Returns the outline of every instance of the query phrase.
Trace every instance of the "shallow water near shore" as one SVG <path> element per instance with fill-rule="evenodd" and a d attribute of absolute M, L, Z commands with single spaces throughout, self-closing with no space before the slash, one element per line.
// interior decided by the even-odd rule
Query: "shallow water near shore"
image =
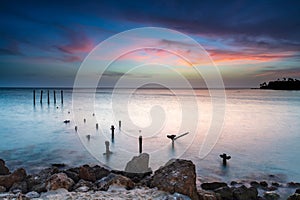
<path fill-rule="evenodd" d="M 89 163 L 98 163 L 98 159 L 106 165 L 124 169 L 126 162 L 133 155 L 138 155 L 137 137 L 141 134 L 146 134 L 143 143 L 143 152 L 151 151 L 158 148 L 158 156 L 149 158 L 151 167 L 155 169 L 169 158 L 180 155 L 188 147 L 187 151 L 181 157 L 185 159 L 191 159 L 196 165 L 199 179 L 203 181 L 262 180 L 281 182 L 295 181 L 300 183 L 300 157 L 298 157 L 300 136 L 300 92 L 293 91 L 241 90 L 226 90 L 226 111 L 221 135 L 211 152 L 203 160 L 198 157 L 200 148 L 211 119 L 211 104 L 208 90 L 194 90 L 195 96 L 189 96 L 190 91 L 180 90 L 179 96 L 173 95 L 167 90 L 157 90 L 143 89 L 136 92 L 128 103 L 128 111 L 135 126 L 129 126 L 125 119 L 126 112 L 119 111 L 117 117 L 111 110 L 111 100 L 112 89 L 98 90 L 95 96 L 95 108 L 88 108 L 84 109 L 85 101 L 91 101 L 86 97 L 90 90 L 82 90 L 79 96 L 82 102 L 83 108 L 72 108 L 72 90 L 64 90 L 64 104 L 60 102 L 59 90 L 57 90 L 57 103 L 53 104 L 53 90 L 51 90 L 50 105 L 47 104 L 47 90 L 44 90 L 43 104 L 39 104 L 39 90 L 36 90 L 36 105 L 33 107 L 32 90 L 28 89 L 0 89 L 0 156 L 12 170 L 24 166 L 28 172 L 35 172 L 54 163 L 64 163 L 71 167 Z M 202 121 L 196 131 L 175 141 L 174 148 L 166 135 L 173 133 L 178 134 L 182 107 L 177 100 L 181 97 L 187 104 L 195 97 L 199 106 L 199 114 Z M 152 107 L 157 105 L 161 106 L 165 113 L 166 119 L 162 128 L 154 135 L 143 130 L 152 122 L 150 111 Z M 111 149 L 114 153 L 108 160 L 102 156 L 105 151 L 104 140 L 111 141 Z M 218 155 L 224 152 L 232 156 L 226 168 L 222 166 L 221 159 Z M 110 125 L 115 125 L 115 139 L 113 144 L 110 137 Z M 81 121 L 74 121 L 75 112 L 80 113 Z M 118 119 L 122 119 L 122 130 L 118 129 Z M 66 119 L 72 120 L 68 124 L 62 123 Z M 99 129 L 95 129 L 95 123 L 99 123 Z M 89 142 L 84 136 L 91 135 Z M 74 129 L 75 125 L 79 127 L 77 133 Z M 86 124 L 82 121 L 86 117 Z M 112 109 L 118 109 L 117 105 Z M 194 142 L 191 146 L 190 141 Z M 93 153 L 94 157 L 89 152 Z"/>

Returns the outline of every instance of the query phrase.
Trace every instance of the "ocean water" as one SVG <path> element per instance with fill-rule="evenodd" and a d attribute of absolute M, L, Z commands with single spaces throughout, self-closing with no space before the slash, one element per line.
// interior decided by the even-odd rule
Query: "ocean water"
<path fill-rule="evenodd" d="M 33 105 L 33 94 L 32 89 L 0 89 L 0 158 L 4 159 L 9 167 L 13 169 L 24 166 L 28 172 L 35 172 L 54 163 L 66 163 L 69 167 L 89 163 L 100 163 L 116 169 L 125 169 L 126 163 L 134 156 L 139 155 L 138 136 L 143 135 L 143 152 L 150 153 L 150 167 L 154 170 L 170 159 L 179 157 L 192 160 L 196 165 L 199 179 L 203 181 L 219 180 L 223 181 L 240 180 L 272 180 L 280 182 L 295 181 L 300 183 L 300 159 L 299 155 L 300 143 L 300 91 L 281 91 L 236 89 L 226 90 L 226 99 L 225 114 L 218 113 L 212 104 L 209 91 L 205 90 L 182 90 L 172 91 L 161 89 L 141 89 L 133 93 L 127 90 L 114 91 L 110 89 L 100 89 L 95 93 L 90 90 L 80 90 L 73 93 L 72 90 L 64 90 L 64 103 L 60 103 L 60 92 L 56 89 L 57 103 L 53 103 L 53 89 L 50 90 L 50 104 L 47 104 L 47 90 L 44 90 L 43 103 L 39 102 L 40 90 L 36 90 L 36 106 Z M 205 139 L 213 121 L 212 115 L 220 115 L 223 121 L 221 132 L 217 134 L 217 144 L 205 144 Z M 170 134 L 179 135 L 186 132 L 190 133 L 174 141 L 174 145 L 165 135 Z M 221 153 L 226 153 L 232 157 L 228 162 L 227 168 L 222 166 Z M 205 157 L 199 157 L 199 150 L 208 145 L 213 147 Z M 114 153 L 109 156 L 103 155 L 105 151 L 105 141 L 110 141 L 110 150 Z M 115 126 L 114 141 L 111 137 L 111 125 Z M 62 123 L 67 119 L 71 119 L 69 124 Z M 120 119 L 122 123 L 121 129 L 117 126 Z M 96 130 L 96 122 L 100 126 Z M 78 126 L 78 132 L 73 128 Z M 85 136 L 90 135 L 90 140 Z"/>

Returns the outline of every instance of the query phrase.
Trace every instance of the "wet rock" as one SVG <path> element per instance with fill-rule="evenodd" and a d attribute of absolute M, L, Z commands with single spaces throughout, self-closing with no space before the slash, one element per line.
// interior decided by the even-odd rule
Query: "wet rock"
<path fill-rule="evenodd" d="M 8 168 L 6 167 L 5 162 L 4 160 L 0 159 L 0 175 L 9 175 L 10 173 Z"/>
<path fill-rule="evenodd" d="M 126 165 L 125 170 L 125 172 L 134 173 L 144 173 L 151 172 L 152 170 L 149 166 L 149 158 L 150 158 L 149 154 L 145 153 L 143 153 L 138 156 L 134 156 Z"/>
<path fill-rule="evenodd" d="M 201 185 L 202 189 L 207 190 L 215 190 L 222 187 L 226 187 L 227 185 L 226 183 L 222 182 L 213 182 L 211 183 L 202 183 Z"/>
<path fill-rule="evenodd" d="M 271 186 L 266 189 L 269 191 L 274 191 L 278 189 L 278 188 L 274 186 Z"/>
<path fill-rule="evenodd" d="M 7 189 L 3 186 L 0 186 L 0 193 L 7 191 L 5 190 Z"/>
<path fill-rule="evenodd" d="M 131 189 L 133 189 L 135 185 L 133 181 L 130 179 L 126 177 L 121 175 L 118 175 L 111 173 L 106 177 L 102 178 L 102 179 L 97 181 L 95 184 L 96 184 L 98 189 L 101 190 L 107 191 L 111 185 L 116 185 L 121 186 L 128 190 Z"/>
<path fill-rule="evenodd" d="M 277 187 L 281 186 L 280 185 L 280 184 L 276 182 L 272 182 L 271 185 Z"/>
<path fill-rule="evenodd" d="M 54 190 L 56 190 L 60 188 L 64 188 L 68 190 L 74 185 L 74 181 L 67 176 L 67 175 L 63 173 L 59 173 L 51 176 L 46 182 L 46 187 L 47 191 Z"/>
<path fill-rule="evenodd" d="M 262 181 L 258 184 L 260 184 L 260 186 L 267 188 L 268 187 L 268 183 L 266 181 Z"/>
<path fill-rule="evenodd" d="M 290 182 L 287 184 L 288 186 L 289 187 L 295 188 L 298 187 L 296 188 L 300 187 L 300 183 L 294 182 Z"/>
<path fill-rule="evenodd" d="M 232 185 L 233 186 L 239 184 L 235 181 L 231 181 L 230 185 Z"/>
<path fill-rule="evenodd" d="M 11 192 L 16 193 L 19 191 L 23 193 L 23 194 L 26 193 L 27 193 L 27 185 L 26 181 L 21 181 L 23 182 L 14 183 L 10 189 Z"/>
<path fill-rule="evenodd" d="M 253 187 L 247 188 L 246 186 L 242 185 L 241 187 L 235 188 L 233 190 L 233 199 L 240 200 L 254 200 L 258 199 L 258 193 L 257 189 Z"/>
<path fill-rule="evenodd" d="M 66 167 L 66 164 L 62 163 L 55 163 L 50 165 L 53 167 L 62 168 Z"/>
<path fill-rule="evenodd" d="M 22 182 L 26 177 L 26 172 L 23 168 L 19 168 L 21 169 L 18 169 L 11 174 L 7 175 L 4 175 L 0 176 L 0 185 L 3 186 L 8 189 L 15 183 Z"/>
<path fill-rule="evenodd" d="M 40 194 L 34 191 L 30 191 L 32 192 L 27 192 L 29 193 L 25 194 L 25 197 L 30 199 L 35 198 L 39 198 L 40 196 Z"/>
<path fill-rule="evenodd" d="M 256 181 L 251 181 L 250 184 L 252 187 L 259 188 L 260 186 L 260 184 Z"/>
<path fill-rule="evenodd" d="M 287 200 L 300 200 L 300 194 L 296 193 L 294 194 L 290 196 L 289 196 Z"/>
<path fill-rule="evenodd" d="M 300 194 L 300 188 L 296 189 L 295 193 L 298 194 Z"/>
<path fill-rule="evenodd" d="M 229 200 L 233 199 L 233 189 L 227 186 L 223 187 L 222 187 L 215 190 L 215 193 L 219 194 L 222 199 L 223 200 Z"/>
<path fill-rule="evenodd" d="M 280 199 L 280 195 L 274 192 L 270 192 L 268 191 L 264 193 L 264 198 L 267 200 L 275 200 Z"/>
<path fill-rule="evenodd" d="M 169 161 L 166 165 L 160 168 L 156 171 L 152 177 L 152 180 L 150 186 L 152 187 L 156 187 L 160 190 L 167 191 L 165 192 L 170 192 L 172 194 L 176 192 L 179 193 L 186 195 L 193 199 L 199 199 L 199 198 L 196 187 L 196 179 L 195 166 L 191 161 L 178 159 L 174 159 Z"/>

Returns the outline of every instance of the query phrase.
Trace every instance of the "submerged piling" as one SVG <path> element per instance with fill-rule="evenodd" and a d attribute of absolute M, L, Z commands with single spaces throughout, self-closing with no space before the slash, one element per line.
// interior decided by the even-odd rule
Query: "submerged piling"
<path fill-rule="evenodd" d="M 53 93 L 54 97 L 54 104 L 56 104 L 56 91 L 54 89 Z"/>
<path fill-rule="evenodd" d="M 35 90 L 33 90 L 33 103 L 35 106 L 36 100 L 35 98 L 36 98 L 35 94 Z"/>
<path fill-rule="evenodd" d="M 50 104 L 50 97 L 49 90 L 47 90 L 47 103 Z"/>
<path fill-rule="evenodd" d="M 114 140 L 114 129 L 115 131 L 114 125 L 111 125 L 111 131 L 112 135 L 110 136 L 112 136 L 112 140 Z"/>
<path fill-rule="evenodd" d="M 119 120 L 119 129 L 121 129 L 121 120 Z"/>
<path fill-rule="evenodd" d="M 98 131 L 98 123 L 96 123 L 96 128 Z"/>
<path fill-rule="evenodd" d="M 41 90 L 40 98 L 40 102 L 42 105 L 42 102 L 43 90 Z"/>
<path fill-rule="evenodd" d="M 142 136 L 139 136 L 139 152 L 141 155 L 142 151 Z"/>
<path fill-rule="evenodd" d="M 61 102 L 63 105 L 63 90 L 61 90 Z"/>

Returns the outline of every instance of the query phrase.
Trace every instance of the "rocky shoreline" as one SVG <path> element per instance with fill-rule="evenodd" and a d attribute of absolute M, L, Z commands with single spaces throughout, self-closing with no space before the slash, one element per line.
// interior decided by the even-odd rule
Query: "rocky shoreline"
<path fill-rule="evenodd" d="M 0 159 L 0 199 L 98 199 L 168 199 L 223 200 L 228 200 L 275 199 L 284 199 L 281 195 L 278 189 L 286 187 L 294 190 L 294 194 L 289 195 L 288 200 L 300 200 L 300 183 L 295 183 L 291 182 L 284 185 L 275 182 L 271 183 L 264 181 L 259 182 L 253 181 L 247 185 L 233 181 L 229 184 L 221 182 L 202 183 L 197 189 L 195 166 L 191 161 L 178 159 L 171 160 L 153 173 L 150 172 L 142 174 L 111 170 L 98 165 L 94 166 L 85 165 L 67 169 L 61 169 L 62 165 L 55 165 L 49 168 L 41 170 L 38 174 L 27 175 L 25 169 L 21 168 L 12 172 L 5 166 L 5 162 Z"/>

